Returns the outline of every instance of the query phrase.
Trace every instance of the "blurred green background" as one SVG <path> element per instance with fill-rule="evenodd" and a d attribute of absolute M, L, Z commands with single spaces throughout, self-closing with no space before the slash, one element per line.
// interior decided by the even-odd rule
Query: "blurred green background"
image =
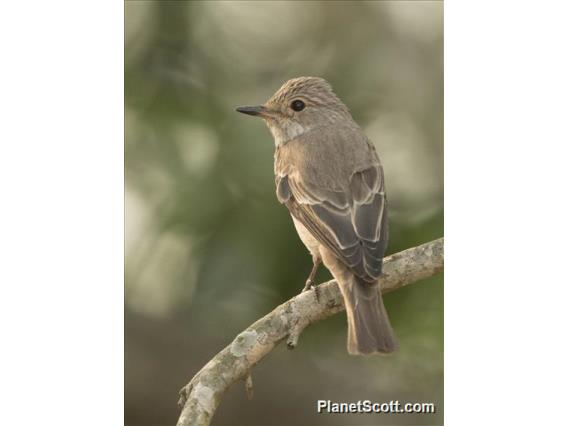
<path fill-rule="evenodd" d="M 443 236 L 443 3 L 426 1 L 360 2 L 212 2 L 126 1 L 125 8 L 125 110 L 126 188 L 125 425 L 172 425 L 177 422 L 177 391 L 210 359 L 247 326 L 301 290 L 311 266 L 311 258 L 297 236 L 287 210 L 277 202 L 274 191 L 272 138 L 263 122 L 234 112 L 235 105 L 263 103 L 288 78 L 309 74 L 326 78 L 376 145 L 385 169 L 390 207 L 390 254 Z M 355 358 L 346 354 L 346 322 L 344 314 L 310 327 L 302 336 L 298 348 L 291 352 L 281 345 L 253 371 L 255 399 L 247 401 L 243 386 L 234 386 L 224 397 L 213 423 L 219 425 L 431 425 L 443 422 L 443 284 L 441 275 L 386 295 L 385 302 L 400 342 L 400 351 L 392 357 Z M 435 402 L 438 410 L 435 415 L 317 415 L 315 406 L 318 398 L 346 402 L 368 399 L 374 401 Z M 329 273 L 321 267 L 317 281 L 330 279 Z"/>

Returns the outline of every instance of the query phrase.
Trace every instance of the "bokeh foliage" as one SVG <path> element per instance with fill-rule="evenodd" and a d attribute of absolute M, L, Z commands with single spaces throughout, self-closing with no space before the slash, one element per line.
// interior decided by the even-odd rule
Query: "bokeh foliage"
<path fill-rule="evenodd" d="M 127 1 L 125 44 L 126 254 L 126 425 L 174 425 L 178 414 L 177 391 L 201 366 L 249 324 L 301 290 L 312 261 L 294 231 L 287 210 L 275 201 L 272 138 L 262 122 L 233 112 L 236 105 L 263 103 L 286 79 L 307 74 L 326 78 L 376 145 L 385 168 L 392 221 L 389 254 L 443 236 L 443 7 L 441 2 L 211 2 Z M 243 389 L 236 387 L 227 394 L 214 420 L 218 425 L 363 424 L 438 424 L 442 423 L 443 367 L 443 278 L 437 277 L 389 294 L 385 301 L 402 348 L 394 357 L 355 358 L 345 354 L 346 322 L 343 314 L 308 329 L 294 352 L 279 348 L 254 371 L 256 397 L 247 402 Z M 316 414 L 316 400 L 433 401 L 439 410 L 436 415 L 329 416 Z M 318 275 L 320 282 L 330 277 L 323 268 Z"/>

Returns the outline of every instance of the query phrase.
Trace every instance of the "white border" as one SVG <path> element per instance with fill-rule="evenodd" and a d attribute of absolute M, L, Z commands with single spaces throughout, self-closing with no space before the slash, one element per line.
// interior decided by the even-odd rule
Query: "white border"
<path fill-rule="evenodd" d="M 568 213 L 566 163 L 568 157 L 567 112 L 567 8 L 564 2 L 483 1 L 469 2 L 448 1 L 445 5 L 445 229 L 446 241 L 445 296 L 445 421 L 450 425 L 510 424 L 549 425 L 567 424 L 566 398 L 567 366 L 566 324 L 568 279 L 563 271 L 568 253 L 566 246 Z"/>
<path fill-rule="evenodd" d="M 123 5 L 119 2 L 36 2 L 4 2 L 0 16 L 0 200 L 0 318 L 1 336 L 0 365 L 0 424 L 13 426 L 39 423 L 50 425 L 123 425 L 123 85 Z"/>

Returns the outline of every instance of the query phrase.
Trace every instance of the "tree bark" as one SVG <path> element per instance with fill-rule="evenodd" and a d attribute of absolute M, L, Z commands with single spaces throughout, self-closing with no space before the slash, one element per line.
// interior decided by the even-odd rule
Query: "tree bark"
<path fill-rule="evenodd" d="M 344 310 L 343 299 L 336 282 L 332 280 L 318 286 L 318 295 L 312 290 L 299 294 L 276 308 L 271 312 L 257 321 L 237 336 L 230 345 L 225 348 L 206 364 L 180 392 L 180 399 L 178 403 L 182 409 L 177 426 L 209 425 L 214 414 L 224 394 L 231 385 L 240 380 L 244 380 L 247 393 L 252 398 L 252 384 L 251 371 L 253 367 L 272 351 L 275 346 L 285 339 L 289 348 L 294 348 L 297 344 L 300 334 L 308 325 L 327 318 Z M 444 263 L 443 252 L 444 242 L 442 238 L 392 255 L 384 259 L 383 273 L 380 279 L 381 292 L 385 293 L 432 276 L 442 271 Z"/>

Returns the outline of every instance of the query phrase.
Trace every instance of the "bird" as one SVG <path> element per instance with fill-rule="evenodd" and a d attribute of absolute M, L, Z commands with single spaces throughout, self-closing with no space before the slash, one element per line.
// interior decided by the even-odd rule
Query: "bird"
<path fill-rule="evenodd" d="M 325 79 L 318 77 L 298 77 L 286 81 L 264 104 L 253 106 L 242 106 L 235 108 L 238 112 L 262 118 L 268 126 L 275 142 L 274 167 L 277 200 L 288 208 L 298 235 L 312 256 L 313 266 L 303 290 L 316 289 L 313 279 L 321 263 L 329 270 L 337 282 L 344 300 L 348 322 L 347 351 L 353 355 L 387 354 L 396 350 L 398 345 L 383 302 L 379 284 L 388 238 L 388 219 L 384 172 L 374 145 L 353 118 L 347 107 L 339 98 Z"/>

